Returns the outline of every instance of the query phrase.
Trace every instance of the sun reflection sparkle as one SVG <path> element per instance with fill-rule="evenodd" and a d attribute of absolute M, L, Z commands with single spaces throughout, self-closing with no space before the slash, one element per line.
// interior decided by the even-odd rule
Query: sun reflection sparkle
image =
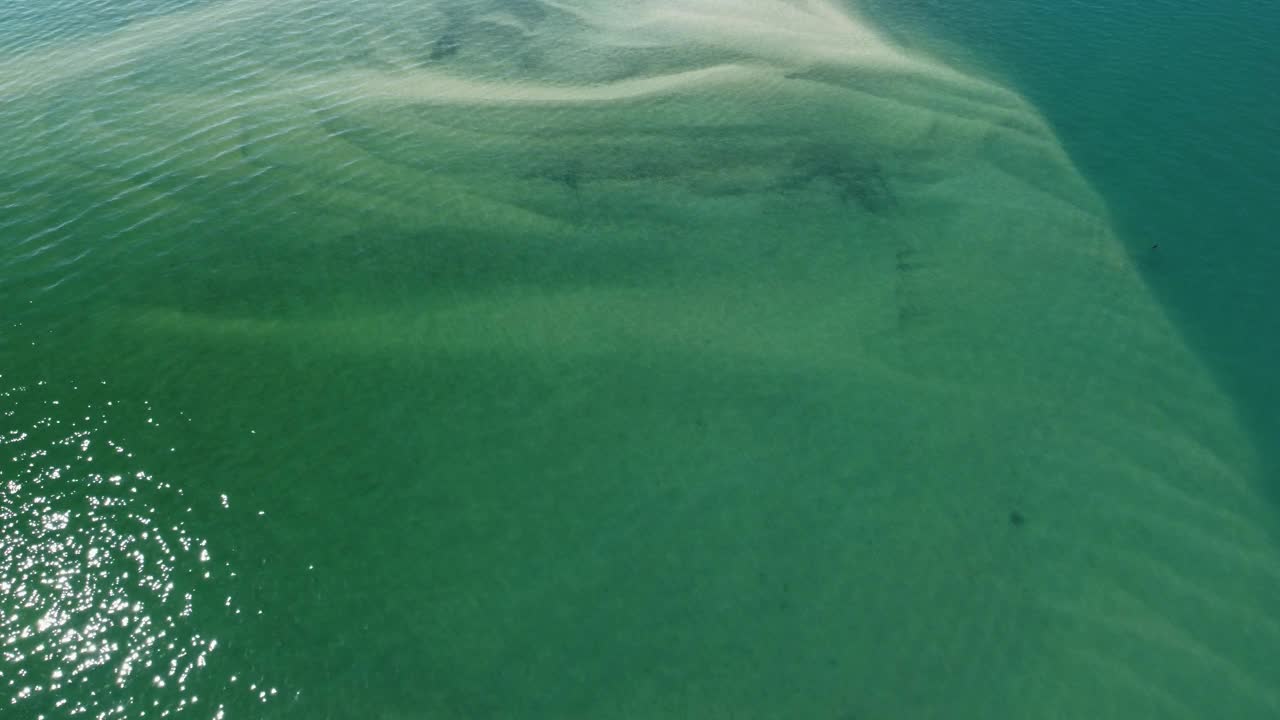
<path fill-rule="evenodd" d="M 42 383 L 0 391 L 0 591 L 0 707 L 25 708 L 24 717 L 84 717 L 100 718 L 161 717 L 202 705 L 192 680 L 209 666 L 220 641 L 204 632 L 193 614 L 210 579 L 213 554 L 207 542 L 167 516 L 184 491 L 150 474 L 117 434 L 123 430 L 113 425 L 122 402 L 68 412 L 78 402 Z M 204 702 L 200 717 L 226 717 L 224 704 Z M 211 597 L 208 605 L 221 613 L 236 611 L 228 596 L 226 606 Z"/>

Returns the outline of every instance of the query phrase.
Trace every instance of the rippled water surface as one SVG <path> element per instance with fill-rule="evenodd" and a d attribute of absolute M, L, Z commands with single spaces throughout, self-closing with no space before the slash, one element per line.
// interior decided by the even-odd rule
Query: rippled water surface
<path fill-rule="evenodd" d="M 368 0 L 169 0 L 0 2 L 0 717 L 11 718 L 922 718 L 1280 718 L 1280 413 L 1276 211 L 1277 11 L 1257 2 L 1206 9 L 1164 0 L 1157 11 L 1103 3 L 828 2 L 824 0 Z"/>

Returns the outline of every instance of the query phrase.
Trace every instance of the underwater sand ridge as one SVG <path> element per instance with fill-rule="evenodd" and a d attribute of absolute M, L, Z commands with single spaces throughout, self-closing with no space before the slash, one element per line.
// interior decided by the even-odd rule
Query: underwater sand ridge
<path fill-rule="evenodd" d="M 415 633 L 439 688 L 420 712 L 451 718 L 482 696 L 555 715 L 570 707 L 596 717 L 839 717 L 1273 717 L 1280 709 L 1269 659 L 1280 640 L 1274 510 L 1261 499 L 1259 462 L 1232 404 L 1165 316 L 1115 237 L 1104 206 L 1036 112 L 1014 92 L 894 47 L 869 25 L 834 2 L 616 2 L 546 2 L 505 24 L 537 52 L 519 72 L 495 74 L 496 58 L 518 55 L 460 30 L 455 53 L 397 67 L 278 68 L 252 75 L 243 114 L 272 114 L 279 126 L 242 121 L 243 154 L 220 155 L 219 172 L 270 166 L 262 200 L 334 221 L 300 221 L 289 252 L 316 254 L 381 227 L 396 241 L 469 243 L 475 259 L 533 245 L 570 270 L 548 277 L 532 267 L 475 261 L 442 268 L 439 286 L 404 285 L 330 303 L 285 316 L 264 310 L 301 287 L 283 262 L 241 267 L 239 309 L 138 303 L 102 322 L 143 347 L 230 347 L 276 364 L 305 348 L 311 361 L 403 381 L 385 365 L 408 365 L 441 382 L 420 413 L 426 477 L 468 498 L 468 516 L 404 510 L 441 537 L 464 537 L 467 562 L 447 567 L 421 557 L 422 573 L 447 580 Z M 604 244 L 658 260 L 630 284 L 591 271 L 600 258 L 576 249 Z M 210 107 L 174 94 L 154 138 L 186 138 Z M 528 412 L 485 388 L 552 387 Z M 412 20 L 408 4 L 388 3 L 387 15 Z M 196 152 L 175 172 L 200 174 Z M 152 28 L 167 43 L 180 25 Z M 754 128 L 713 139 L 716 127 Z"/>

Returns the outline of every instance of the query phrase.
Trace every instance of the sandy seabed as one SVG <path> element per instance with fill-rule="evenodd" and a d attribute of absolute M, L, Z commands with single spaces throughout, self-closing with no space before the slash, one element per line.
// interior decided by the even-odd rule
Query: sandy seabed
<path fill-rule="evenodd" d="M 92 82 L 111 91 L 57 127 L 29 118 L 22 131 L 59 149 L 36 167 L 79 178 L 100 238 L 170 225 L 196 232 L 221 272 L 191 291 L 198 267 L 154 292 L 158 262 L 117 283 L 115 307 L 88 322 L 103 338 L 138 349 L 105 367 L 152 361 L 179 386 L 214 346 L 254 359 L 218 373 L 218 388 L 269 400 L 290 385 L 328 387 L 319 408 L 357 407 L 370 388 L 401 382 L 413 466 L 392 515 L 402 549 L 388 563 L 334 554 L 328 566 L 392 589 L 382 631 L 334 630 L 342 643 L 262 649 L 284 665 L 343 646 L 353 666 L 300 695 L 340 717 L 359 717 L 822 718 L 1266 718 L 1280 713 L 1273 654 L 1280 641 L 1275 513 L 1262 493 L 1259 463 L 1232 405 L 1168 321 L 1114 235 L 1105 208 L 1036 111 L 1013 90 L 894 44 L 848 6 L 815 0 L 371 2 L 359 13 L 339 3 L 228 1 L 0 61 L 0 98 Z M 253 262 L 221 262 L 212 219 L 238 229 L 226 247 L 255 253 Z M 302 534 L 358 533 L 336 512 Z M 228 212 L 194 201 L 212 192 L 244 198 Z M 424 488 L 451 498 L 442 507 L 411 502 Z M 326 380 L 337 367 L 362 367 L 360 380 Z M 81 332 L 65 353 L 91 353 Z M 348 487 L 350 508 L 374 502 Z M 338 606 L 365 608 L 352 588 Z M 371 691 L 368 673 L 395 678 Z"/>

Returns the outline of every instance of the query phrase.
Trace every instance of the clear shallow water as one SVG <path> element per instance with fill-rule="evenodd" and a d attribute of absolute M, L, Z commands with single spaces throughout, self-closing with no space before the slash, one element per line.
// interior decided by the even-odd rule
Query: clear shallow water
<path fill-rule="evenodd" d="M 3 527 L 3 696 L 16 716 L 154 717 L 179 710 L 215 717 L 1273 717 L 1279 705 L 1270 660 L 1280 639 L 1270 361 L 1275 359 L 1265 195 L 1275 173 L 1262 132 L 1266 15 L 1226 14 L 1156 25 L 1150 45 L 1116 40 L 1143 17 L 1062 5 L 959 14 L 925 4 L 870 9 L 885 31 L 816 4 L 399 3 L 237 2 L 56 5 L 1 21 L 0 121 L 16 140 L 3 150 L 0 369 L 6 394 Z M 1135 83 L 1133 69 L 1174 48 L 1190 80 Z M 1167 38 L 1215 31 L 1240 39 L 1207 57 Z M 1207 96 L 1227 107 L 1234 133 L 1193 109 Z M 1138 87 L 1165 113 L 1118 110 Z M 1130 62 L 1083 64 L 1124 46 Z M 1213 168 L 1214 183 L 1170 183 Z"/>

